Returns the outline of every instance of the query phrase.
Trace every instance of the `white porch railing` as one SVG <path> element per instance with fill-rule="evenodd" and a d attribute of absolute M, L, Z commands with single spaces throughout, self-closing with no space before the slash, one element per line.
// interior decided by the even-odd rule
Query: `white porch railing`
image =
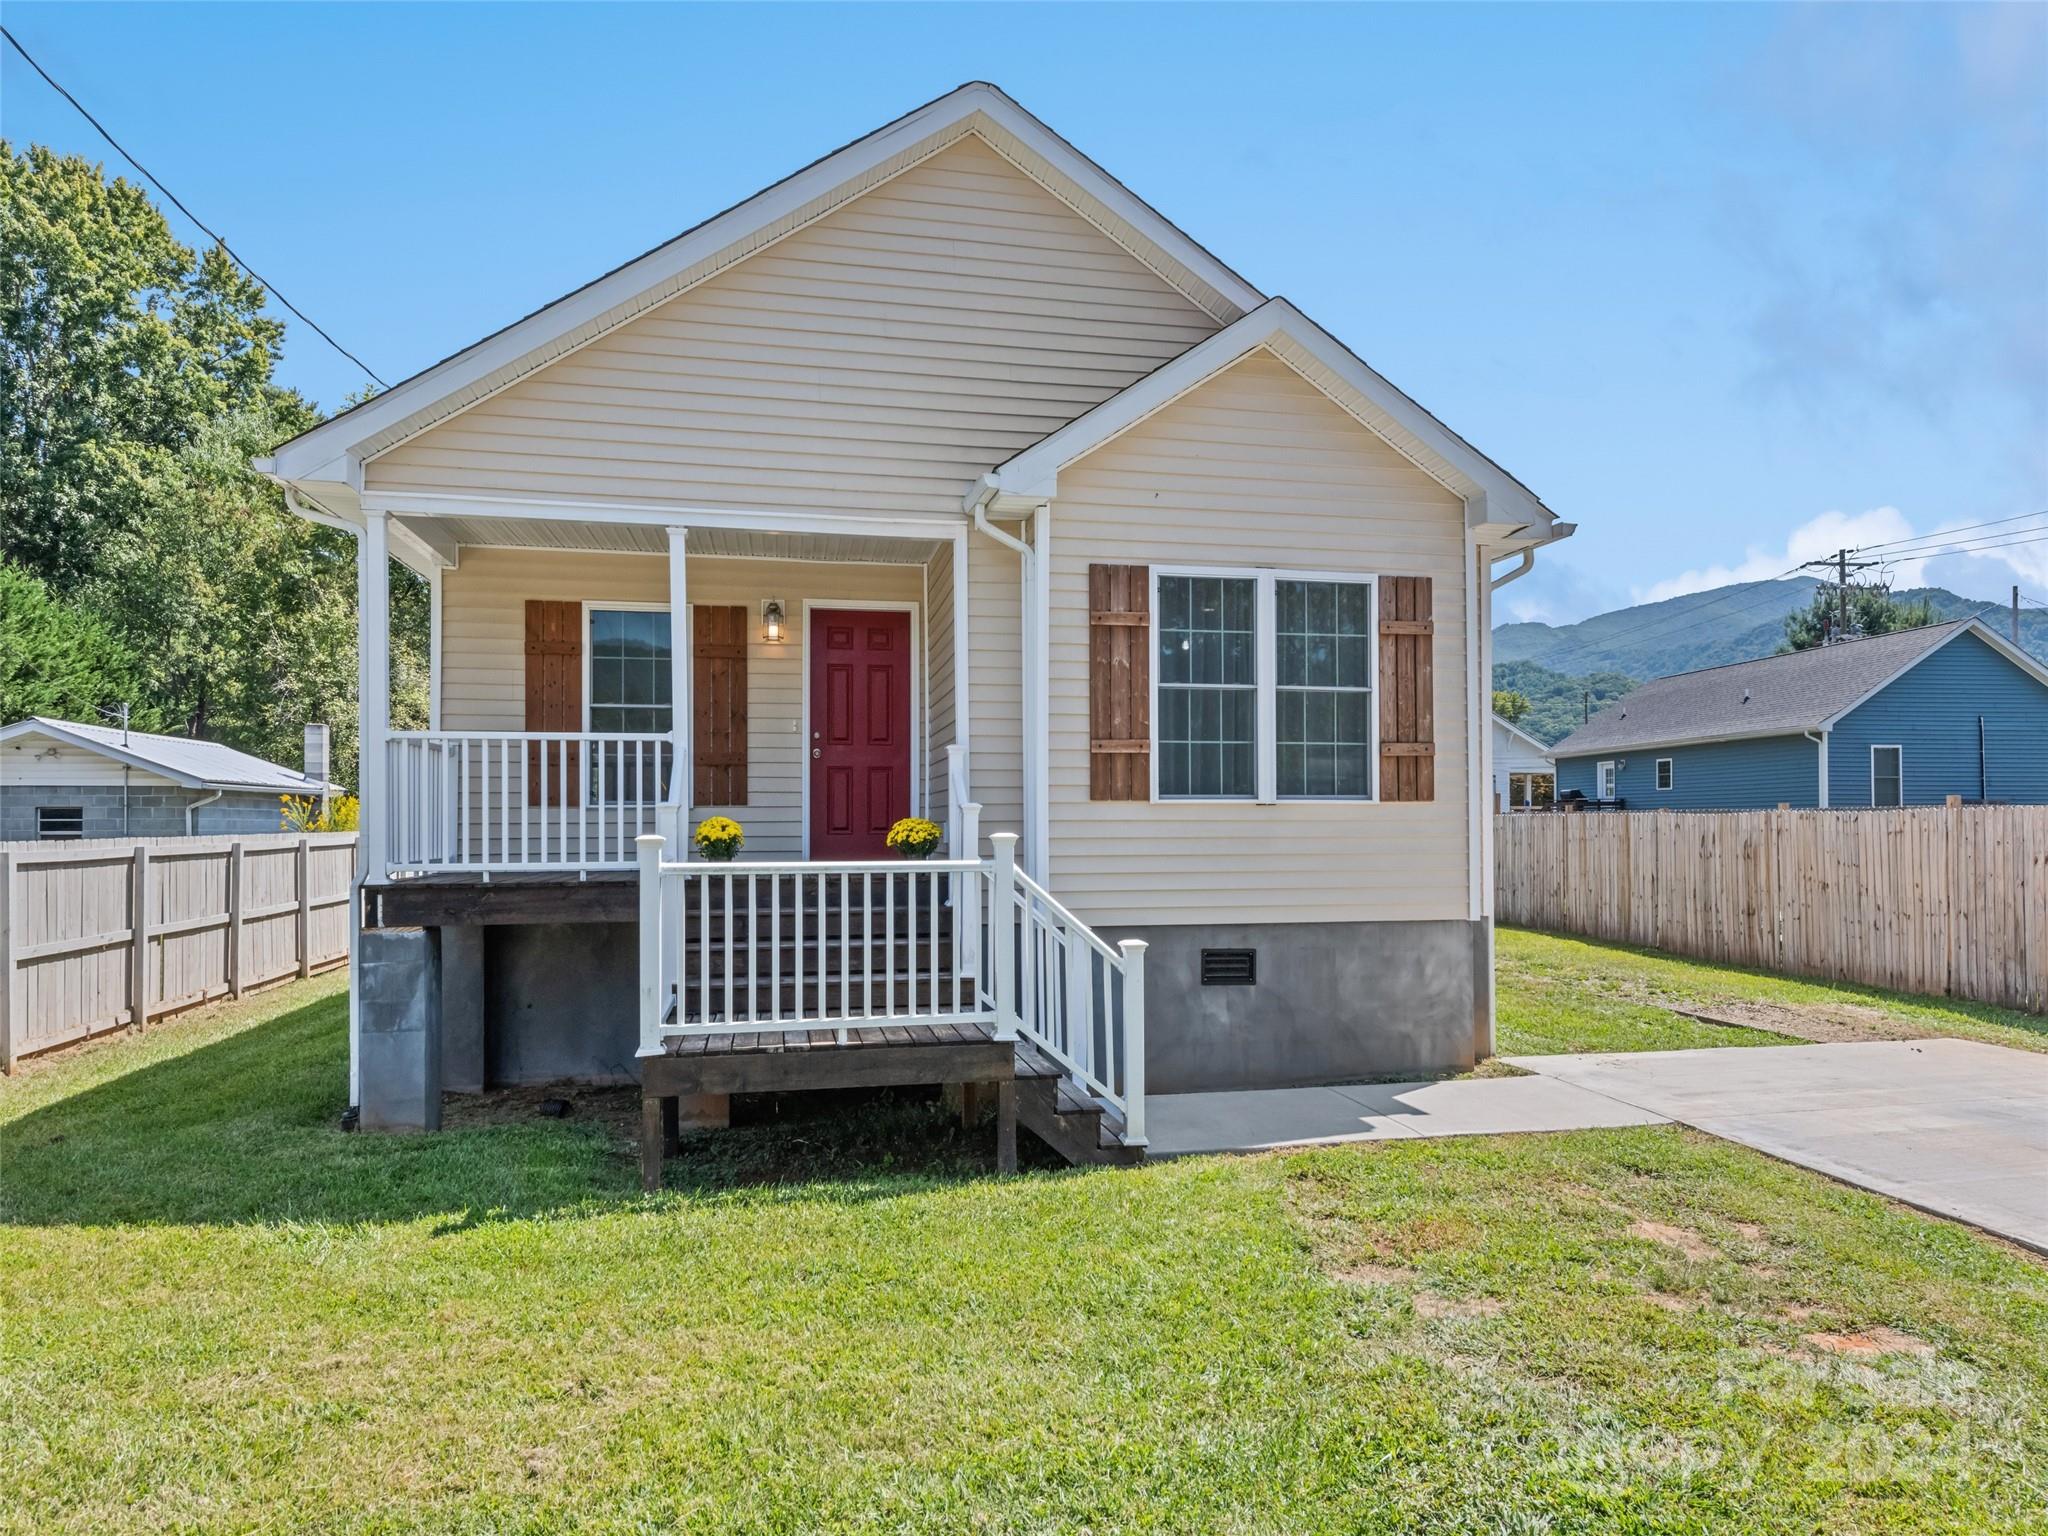
<path fill-rule="evenodd" d="M 510 732 L 392 732 L 387 741 L 387 865 L 393 874 L 512 871 L 554 872 L 633 867 L 636 837 L 657 829 L 657 811 L 670 788 L 674 742 L 666 735 Z"/>
<path fill-rule="evenodd" d="M 669 862 L 662 835 L 639 836 L 640 1055 L 661 1055 L 671 1038 L 826 1027 L 837 1032 L 873 1025 L 987 1023 L 999 1039 L 1025 1038 L 1063 1068 L 1078 1086 L 1122 1115 L 1126 1145 L 1144 1145 L 1144 941 L 1110 946 L 1015 866 L 1016 834 L 993 836 L 994 857 L 905 862 L 753 863 Z"/>

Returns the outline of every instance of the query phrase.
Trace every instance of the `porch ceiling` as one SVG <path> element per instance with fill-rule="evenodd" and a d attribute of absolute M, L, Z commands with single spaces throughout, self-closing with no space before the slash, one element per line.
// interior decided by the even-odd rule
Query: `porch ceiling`
<path fill-rule="evenodd" d="M 646 524 L 475 517 L 400 518 L 401 524 L 425 523 L 462 546 L 635 553 L 666 555 L 667 539 L 664 529 Z M 689 530 L 688 547 L 692 555 L 796 560 L 845 563 L 921 564 L 928 560 L 941 541 L 831 533 L 789 533 L 701 526 Z"/>

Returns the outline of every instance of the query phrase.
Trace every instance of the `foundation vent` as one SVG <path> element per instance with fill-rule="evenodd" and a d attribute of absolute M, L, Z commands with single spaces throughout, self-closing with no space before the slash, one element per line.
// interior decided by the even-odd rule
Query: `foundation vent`
<path fill-rule="evenodd" d="M 1201 953 L 1201 984 L 1205 986 L 1251 986 L 1256 984 L 1256 951 L 1251 949 L 1203 949 Z"/>

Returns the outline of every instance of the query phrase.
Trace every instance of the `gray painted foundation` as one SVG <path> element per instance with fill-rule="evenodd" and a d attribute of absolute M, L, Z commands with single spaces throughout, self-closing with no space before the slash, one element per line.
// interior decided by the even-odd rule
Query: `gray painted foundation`
<path fill-rule="evenodd" d="M 490 926 L 484 932 L 484 1076 L 490 1086 L 529 1085 L 568 1080 L 605 1083 L 638 1082 L 638 929 L 636 924 L 535 924 Z"/>
<path fill-rule="evenodd" d="M 359 1021 L 360 1128 L 365 1131 L 432 1131 L 440 1128 L 442 1081 L 441 1042 L 442 1001 L 439 930 L 414 928 L 366 930 L 359 937 L 355 983 L 361 994 Z"/>
<path fill-rule="evenodd" d="M 1481 1032 L 1491 1033 L 1491 976 L 1481 965 L 1488 952 L 1487 925 L 1460 921 L 1170 926 L 1104 929 L 1104 937 L 1146 939 L 1146 1081 L 1149 1094 L 1303 1086 L 1471 1067 Z M 1202 986 L 1200 976 L 1203 948 L 1255 950 L 1257 983 L 1250 986 Z"/>

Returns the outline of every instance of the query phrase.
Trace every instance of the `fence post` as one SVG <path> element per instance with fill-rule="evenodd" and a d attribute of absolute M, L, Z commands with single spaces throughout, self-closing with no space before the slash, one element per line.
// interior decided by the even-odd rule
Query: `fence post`
<path fill-rule="evenodd" d="M 637 836 L 639 900 L 639 1057 L 661 1055 L 662 906 L 661 867 L 665 839 L 658 834 Z"/>
<path fill-rule="evenodd" d="M 18 1012 L 15 1000 L 16 987 L 15 926 L 18 909 L 15 884 L 14 853 L 0 850 L 0 1071 L 12 1075 L 19 1048 L 17 1038 Z"/>
<path fill-rule="evenodd" d="M 994 853 L 994 869 L 991 881 L 990 943 L 994 949 L 993 960 L 997 1039 L 1014 1039 L 1018 1028 L 1015 875 L 1016 833 L 994 833 L 990 839 Z"/>
<path fill-rule="evenodd" d="M 132 933 L 130 965 L 131 1009 L 131 1027 L 140 1030 L 146 1023 L 149 1010 L 148 986 L 149 978 L 148 947 L 149 851 L 146 842 L 134 845 L 132 867 Z"/>
<path fill-rule="evenodd" d="M 1146 940 L 1124 939 L 1118 943 L 1124 966 L 1125 1142 L 1128 1147 L 1147 1145 L 1145 1130 L 1145 971 Z"/>
<path fill-rule="evenodd" d="M 298 907 L 295 924 L 297 955 L 297 974 L 302 980 L 311 974 L 311 934 L 310 845 L 308 837 L 302 835 L 298 839 L 295 854 L 295 885 Z"/>
<path fill-rule="evenodd" d="M 245 887 L 245 851 L 242 841 L 233 841 L 230 846 L 227 869 L 226 979 L 230 998 L 240 998 L 243 988 L 243 933 L 242 914 L 246 906 Z"/>

